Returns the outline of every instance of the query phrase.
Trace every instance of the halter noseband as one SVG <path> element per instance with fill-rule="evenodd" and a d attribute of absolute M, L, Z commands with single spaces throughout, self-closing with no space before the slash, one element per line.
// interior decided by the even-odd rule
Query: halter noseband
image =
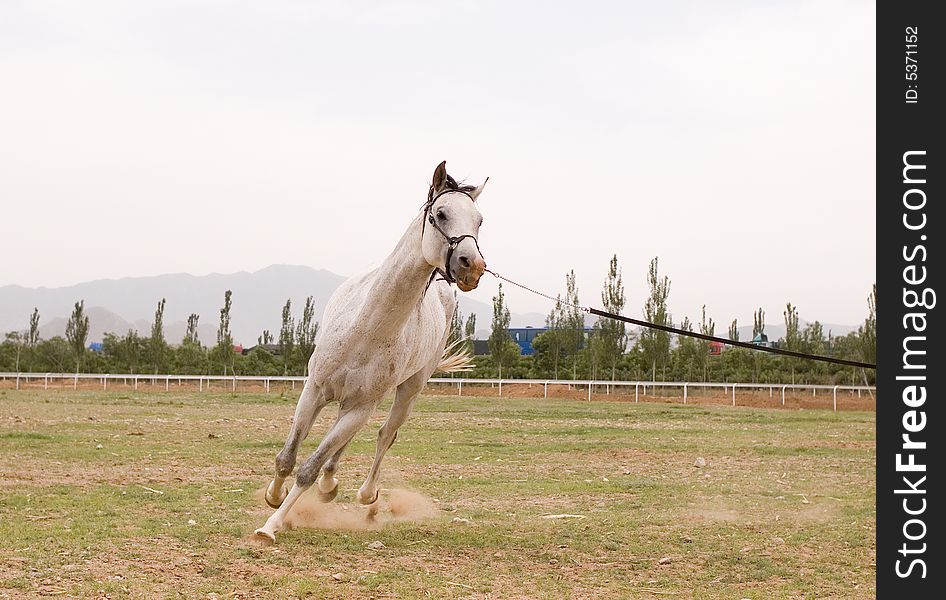
<path fill-rule="evenodd" d="M 449 193 L 460 193 L 466 196 L 475 202 L 472 196 L 464 190 L 448 188 L 440 192 L 428 200 L 424 206 L 425 216 L 422 227 L 422 239 L 428 221 L 446 240 L 448 245 L 445 261 L 445 269 L 435 268 L 428 283 L 428 288 L 435 275 L 439 274 L 446 281 L 450 284 L 456 283 L 456 279 L 451 272 L 450 262 L 455 249 L 463 239 L 472 238 L 481 257 L 482 255 L 477 239 L 474 235 L 466 234 L 459 236 L 450 236 L 438 225 L 432 212 L 432 208 L 436 201 L 442 196 Z"/>

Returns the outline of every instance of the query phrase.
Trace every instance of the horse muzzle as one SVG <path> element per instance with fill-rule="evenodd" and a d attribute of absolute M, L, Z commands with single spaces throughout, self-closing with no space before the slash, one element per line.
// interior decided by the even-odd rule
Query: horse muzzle
<path fill-rule="evenodd" d="M 484 260 L 480 256 L 470 257 L 462 255 L 456 258 L 456 264 L 454 267 L 454 274 L 457 286 L 462 292 L 468 292 L 477 288 L 480 279 L 485 271 L 486 265 Z"/>

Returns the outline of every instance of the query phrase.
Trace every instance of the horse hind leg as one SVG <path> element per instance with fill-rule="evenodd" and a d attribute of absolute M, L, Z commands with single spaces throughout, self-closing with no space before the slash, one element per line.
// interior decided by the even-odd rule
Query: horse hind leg
<path fill-rule="evenodd" d="M 420 373 L 416 374 L 399 385 L 396 390 L 395 398 L 390 412 L 385 422 L 379 430 L 375 457 L 367 478 L 357 493 L 357 500 L 362 504 L 372 505 L 377 501 L 379 493 L 379 481 L 380 467 L 385 455 L 396 439 L 398 430 L 409 417 L 414 401 L 429 377 L 429 373 Z"/>
<path fill-rule="evenodd" d="M 338 481 L 335 475 L 339 461 L 345 449 L 346 445 L 333 455 L 325 464 L 322 468 L 322 471 L 316 482 L 316 489 L 320 502 L 331 502 L 337 496 L 338 490 Z"/>
<path fill-rule="evenodd" d="M 286 498 L 287 492 L 284 483 L 286 478 L 291 474 L 296 462 L 298 451 L 302 442 L 307 436 L 315 419 L 327 403 L 323 393 L 313 382 L 311 377 L 306 383 L 298 401 L 290 432 L 282 450 L 278 454 L 275 461 L 275 475 L 273 480 L 267 488 L 264 498 L 267 504 L 272 508 L 278 508 Z"/>
<path fill-rule="evenodd" d="M 269 518 L 263 526 L 255 531 L 256 535 L 275 542 L 275 535 L 282 529 L 286 515 L 298 499 L 315 481 L 326 461 L 344 449 L 359 430 L 363 427 L 370 417 L 374 408 L 374 403 L 361 403 L 350 408 L 340 408 L 339 418 L 323 439 L 316 450 L 302 465 L 298 471 L 296 481 L 282 503 Z"/>

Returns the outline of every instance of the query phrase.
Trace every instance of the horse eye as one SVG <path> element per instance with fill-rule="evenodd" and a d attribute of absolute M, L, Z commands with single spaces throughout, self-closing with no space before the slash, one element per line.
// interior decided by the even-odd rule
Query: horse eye
<path fill-rule="evenodd" d="M 444 221 L 448 220 L 448 218 L 442 210 L 437 212 L 437 218 Z"/>

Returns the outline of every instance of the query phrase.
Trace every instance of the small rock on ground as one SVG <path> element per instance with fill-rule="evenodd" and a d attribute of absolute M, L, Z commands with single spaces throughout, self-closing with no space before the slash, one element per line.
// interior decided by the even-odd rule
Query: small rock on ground
<path fill-rule="evenodd" d="M 702 467 L 706 466 L 706 462 L 704 458 L 702 457 L 697 457 L 694 463 L 695 468 L 696 467 Z"/>
<path fill-rule="evenodd" d="M 661 565 L 666 565 L 671 564 L 672 560 L 669 556 L 666 556 L 659 559 L 658 564 Z"/>

